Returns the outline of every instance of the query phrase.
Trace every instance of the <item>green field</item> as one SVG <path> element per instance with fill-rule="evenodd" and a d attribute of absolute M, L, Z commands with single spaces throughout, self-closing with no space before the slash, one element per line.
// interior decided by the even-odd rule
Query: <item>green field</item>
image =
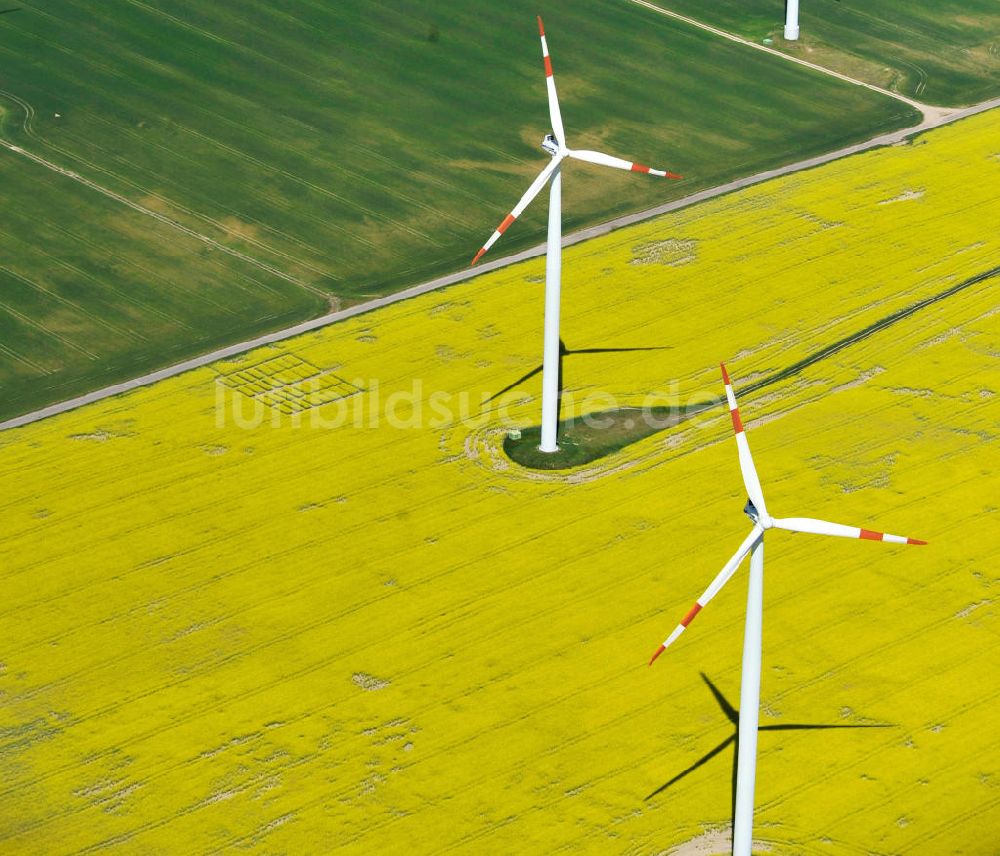
<path fill-rule="evenodd" d="M 30 404 L 72 397 L 85 387 L 133 376 L 229 341 L 235 328 L 250 333 L 270 329 L 322 310 L 328 303 L 320 296 L 230 256 L 32 162 L 11 155 L 0 157 L 1 195 L 17 204 L 6 204 L 0 239 L 0 354 L 3 397 L 0 414 L 9 414 Z"/>
<path fill-rule="evenodd" d="M 566 178 L 565 228 L 572 229 L 911 123 L 917 118 L 905 105 L 782 62 L 624 2 L 466 2 L 432 12 L 419 2 L 282 4 L 120 0 L 100 6 L 66 0 L 27 1 L 0 17 L 0 117 L 4 139 L 283 272 L 291 283 L 230 257 L 6 149 L 0 149 L 0 202 L 3 206 L 0 418 L 32 409 L 283 323 L 318 314 L 332 301 L 355 302 L 464 266 L 545 162 L 537 143 L 549 128 L 535 14 L 545 15 L 571 145 L 599 148 L 679 170 L 687 180 L 667 183 L 576 164 Z M 510 230 L 496 254 L 522 249 L 543 239 L 544 205 Z"/>
<path fill-rule="evenodd" d="M 787 43 L 782 37 L 785 8 L 783 0 L 660 0 L 659 5 L 758 41 L 766 37 L 774 38 L 774 46 L 791 54 L 931 104 L 953 106 L 969 104 L 1000 95 L 1000 6 L 993 0 L 823 0 L 803 2 L 800 7 L 800 41 Z"/>

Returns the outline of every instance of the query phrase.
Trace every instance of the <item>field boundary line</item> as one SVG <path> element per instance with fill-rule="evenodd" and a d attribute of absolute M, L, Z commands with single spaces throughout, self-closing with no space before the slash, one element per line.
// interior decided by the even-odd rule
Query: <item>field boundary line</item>
<path fill-rule="evenodd" d="M 628 0 L 649 10 L 685 23 L 726 39 L 778 57 L 785 60 L 852 84 L 857 85 L 907 104 L 921 112 L 925 123 L 948 117 L 960 108 L 950 108 L 925 104 L 909 97 L 847 75 L 832 69 L 786 53 L 766 45 L 760 44 L 727 31 L 674 11 L 664 8 L 646 0 Z"/>
<path fill-rule="evenodd" d="M 0 431 L 17 428 L 167 379 L 198 368 L 309 332 L 527 260 L 545 255 L 544 243 L 518 253 L 484 262 L 474 268 L 466 268 L 348 308 L 339 310 L 266 334 L 205 353 L 143 375 L 83 394 L 0 422 Z M 566 247 L 775 178 L 796 173 L 875 148 L 898 144 L 919 133 L 1000 107 L 1000 96 L 971 106 L 944 113 L 914 126 L 887 133 L 826 153 L 740 178 L 643 211 L 623 216 L 565 235 L 561 244 Z M 147 209 L 83 177 L 0 139 L 0 146 L 25 156 L 103 193 L 226 252 L 297 284 L 291 276 L 198 233 L 156 212 Z"/>

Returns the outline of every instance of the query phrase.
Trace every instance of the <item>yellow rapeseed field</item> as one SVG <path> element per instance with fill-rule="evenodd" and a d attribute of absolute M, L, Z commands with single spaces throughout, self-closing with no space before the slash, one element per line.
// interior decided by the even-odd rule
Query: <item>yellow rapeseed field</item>
<path fill-rule="evenodd" d="M 711 853 L 731 812 L 729 748 L 650 797 L 733 733 L 700 672 L 737 706 L 745 568 L 652 669 L 646 660 L 749 530 L 731 428 L 723 407 L 574 472 L 540 475 L 507 464 L 498 447 L 505 426 L 536 423 L 541 378 L 536 374 L 484 412 L 481 403 L 535 368 L 540 358 L 543 261 L 536 260 L 0 436 L 2 531 L 0 666 L 0 852 L 259 853 Z M 769 183 L 566 251 L 563 336 L 568 349 L 663 348 L 566 356 L 567 413 L 649 401 L 684 403 L 721 394 L 718 361 L 725 358 L 738 390 L 817 354 L 817 361 L 743 397 L 743 417 L 773 513 L 815 516 L 930 540 L 922 549 L 773 532 L 767 540 L 761 725 L 878 725 L 882 728 L 767 730 L 760 737 L 755 835 L 774 854 L 995 854 L 1000 831 L 997 728 L 998 380 L 997 278 L 987 278 L 893 319 L 895 314 L 997 266 L 1000 255 L 1000 110 L 895 146 Z M 868 335 L 823 355 L 823 349 L 885 320 Z"/>

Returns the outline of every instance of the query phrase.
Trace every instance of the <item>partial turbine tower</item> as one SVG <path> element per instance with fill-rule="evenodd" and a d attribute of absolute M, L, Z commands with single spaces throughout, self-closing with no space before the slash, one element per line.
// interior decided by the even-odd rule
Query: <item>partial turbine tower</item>
<path fill-rule="evenodd" d="M 504 219 L 471 261 L 473 266 L 504 233 L 551 179 L 547 242 L 543 361 L 542 423 L 539 450 L 547 453 L 558 452 L 557 427 L 559 386 L 559 331 L 561 263 L 561 163 L 567 157 L 605 166 L 679 180 L 680 175 L 594 151 L 571 150 L 567 146 L 542 19 L 537 17 L 545 71 L 552 133 L 546 135 L 540 145 L 552 158 L 513 209 Z"/>
<path fill-rule="evenodd" d="M 786 0 L 786 19 L 784 29 L 784 38 L 787 40 L 797 40 L 799 37 L 799 0 Z"/>
<path fill-rule="evenodd" d="M 925 541 L 809 518 L 771 518 L 767 510 L 760 483 L 749 448 L 735 397 L 725 365 L 721 365 L 726 394 L 736 438 L 741 471 L 748 498 L 744 511 L 753 523 L 753 527 L 738 549 L 650 660 L 650 665 L 681 635 L 690 623 L 734 574 L 747 553 L 751 554 L 749 583 L 742 666 L 737 767 L 737 787 L 735 816 L 733 824 L 733 856 L 751 856 L 752 831 L 762 645 L 763 539 L 766 529 L 777 528 L 791 531 L 923 546 Z"/>

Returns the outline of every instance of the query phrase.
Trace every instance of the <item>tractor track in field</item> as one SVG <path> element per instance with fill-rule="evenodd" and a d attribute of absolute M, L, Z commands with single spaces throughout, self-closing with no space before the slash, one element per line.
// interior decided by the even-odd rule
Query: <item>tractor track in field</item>
<path fill-rule="evenodd" d="M 19 146 L 0 139 L 0 146 L 16 154 L 22 155 L 37 164 L 77 182 L 139 213 L 152 218 L 184 234 L 285 281 L 312 292 L 327 297 L 326 293 L 307 284 L 282 270 L 224 244 L 165 215 L 144 206 L 71 170 L 54 163 Z"/>
<path fill-rule="evenodd" d="M 167 379 L 197 368 L 293 337 L 520 262 L 544 255 L 545 243 L 517 253 L 485 262 L 478 266 L 451 273 L 391 294 L 328 313 L 279 330 L 217 349 L 131 379 L 107 386 L 0 422 L 0 431 L 20 427 Z M 999 107 L 1000 97 L 953 111 L 926 107 L 934 112 L 917 125 L 887 133 L 823 154 L 740 178 L 637 213 L 626 215 L 565 235 L 562 244 L 566 247 L 775 178 L 799 172 L 875 148 L 899 144 L 920 133 Z M 70 179 L 227 254 L 291 283 L 313 290 L 291 274 L 224 244 L 161 213 L 148 208 L 80 174 L 0 138 L 0 148 L 28 159 L 62 176 Z M 3 92 L 27 111 L 26 122 L 33 111 L 28 103 Z M 677 16 L 641 0 L 632 1 L 677 18 Z M 873 88 L 850 78 L 844 78 L 850 82 Z M 821 71 L 843 77 L 837 73 L 817 67 Z M 745 40 L 719 32 L 740 42 Z M 907 99 L 886 91 L 892 97 Z M 704 29 L 708 26 L 691 21 Z"/>

